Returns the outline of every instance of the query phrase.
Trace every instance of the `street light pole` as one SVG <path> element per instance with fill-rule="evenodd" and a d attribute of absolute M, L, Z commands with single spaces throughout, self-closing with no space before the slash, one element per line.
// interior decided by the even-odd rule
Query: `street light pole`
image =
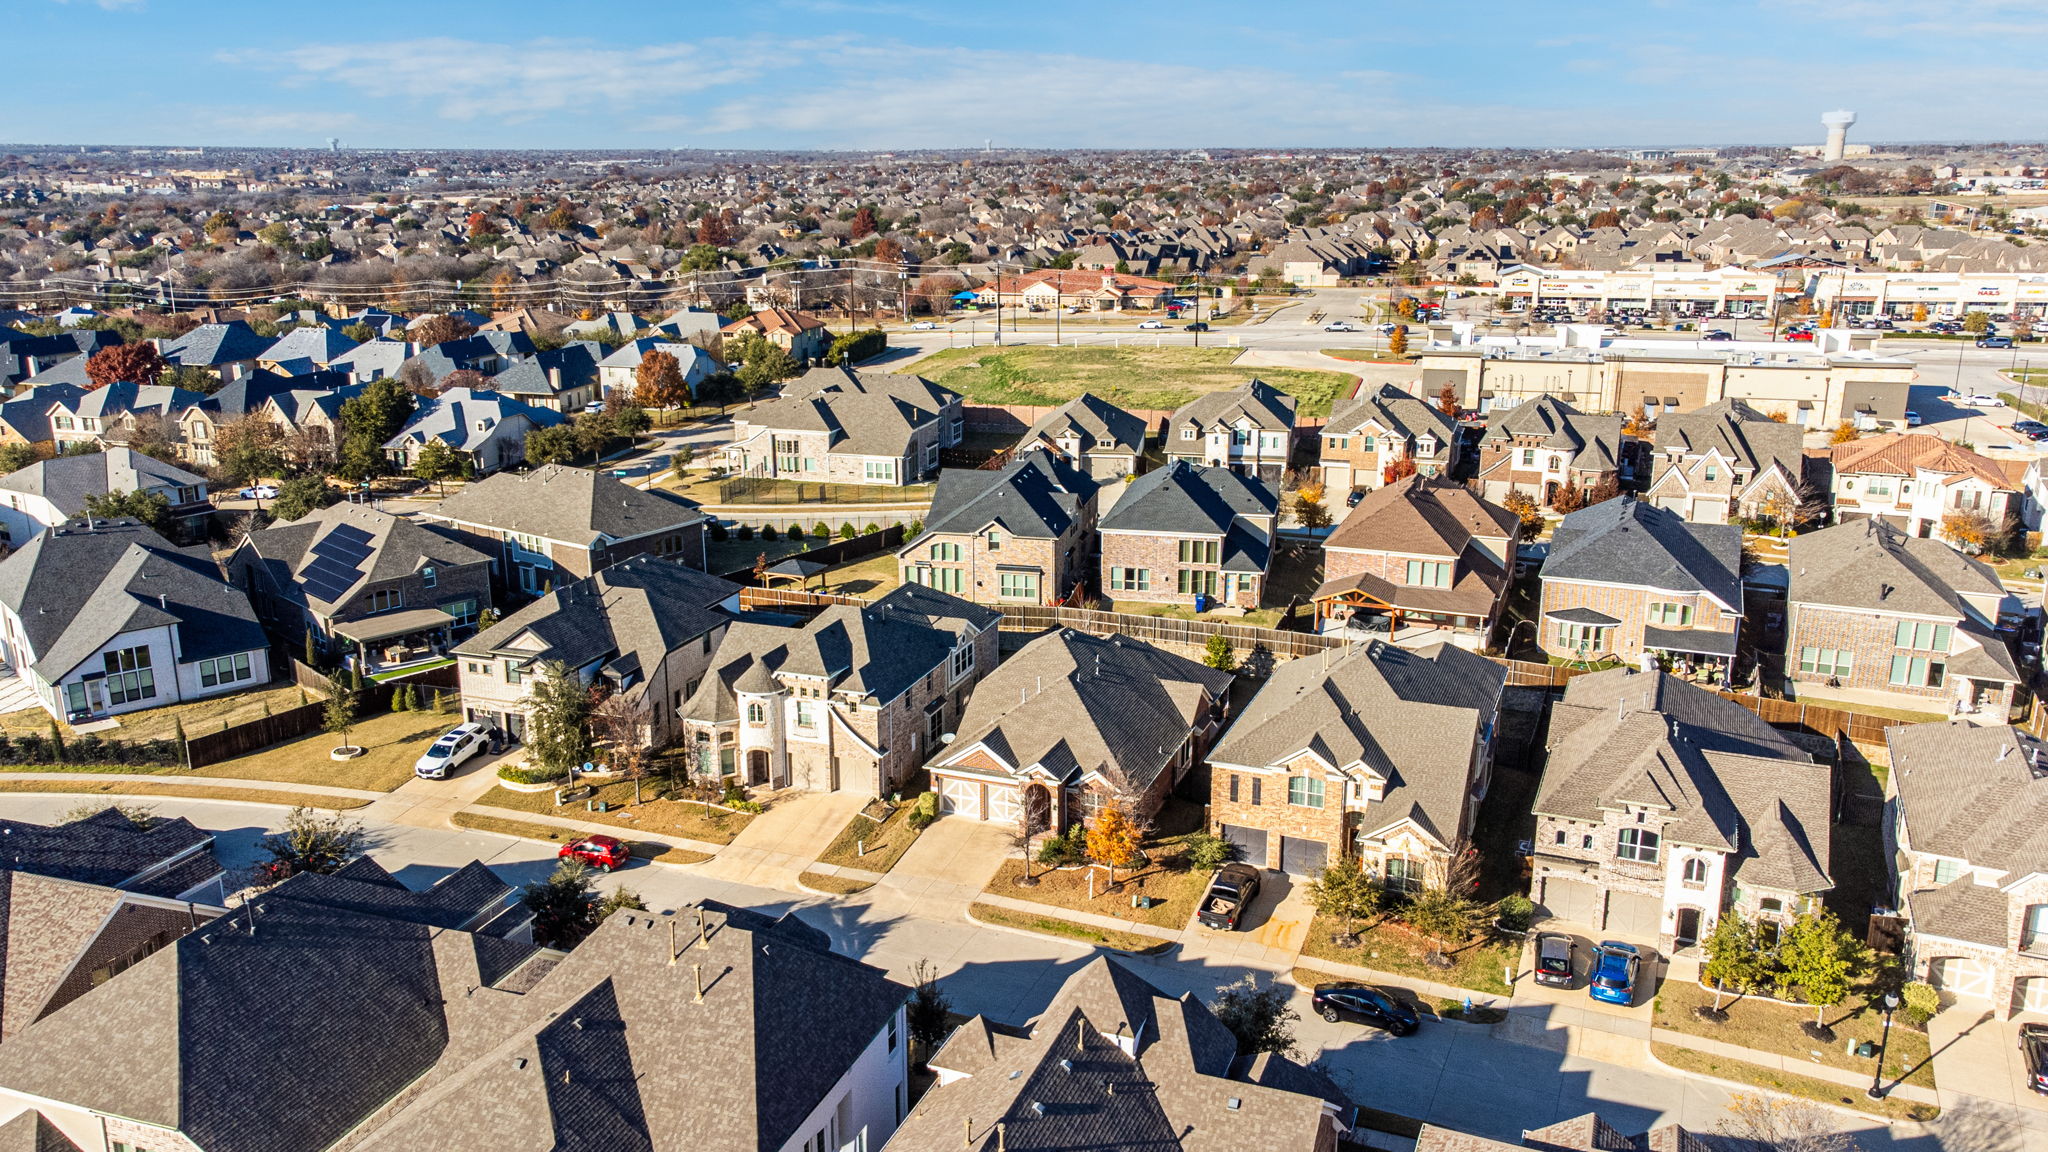
<path fill-rule="evenodd" d="M 1894 1011 L 1900 1003 L 1900 998 L 1896 992 L 1887 992 L 1883 998 L 1885 1016 L 1872 1084 L 1865 1094 L 1872 1100 L 1883 1100 L 1888 1093 L 1883 1084 L 1883 1064 L 1888 1045 L 1888 1038 Z"/>

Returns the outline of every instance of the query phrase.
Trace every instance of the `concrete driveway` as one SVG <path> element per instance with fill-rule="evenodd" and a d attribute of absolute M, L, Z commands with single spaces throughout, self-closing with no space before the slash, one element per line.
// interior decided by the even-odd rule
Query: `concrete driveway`
<path fill-rule="evenodd" d="M 775 800 L 767 812 L 755 817 L 714 859 L 699 866 L 705 876 L 740 883 L 788 890 L 796 888 L 796 877 L 811 865 L 868 799 L 853 792 L 791 794 Z"/>
<path fill-rule="evenodd" d="M 1260 887 L 1251 904 L 1240 919 L 1240 928 L 1232 933 L 1207 927 L 1198 923 L 1199 907 L 1191 916 L 1181 938 L 1189 952 L 1223 963 L 1247 963 L 1291 968 L 1301 950 L 1314 913 L 1307 900 L 1304 884 L 1295 882 L 1284 873 L 1262 869 Z"/>
<path fill-rule="evenodd" d="M 2018 1041 L 2019 1024 L 2048 1020 L 2039 1014 L 2024 1014 L 2009 1020 L 1999 1020 L 1986 1003 L 1965 1000 L 1941 1012 L 1929 1024 L 1929 1041 L 1934 1054 L 1939 1097 L 1945 1111 L 1971 1105 L 1994 1109 L 2010 1117 L 2012 1123 L 2039 1132 L 2048 1133 L 2048 1096 L 2032 1091 Z"/>
<path fill-rule="evenodd" d="M 1012 851 L 1007 826 L 955 816 L 942 817 L 928 827 L 898 861 L 876 888 L 916 902 L 920 916 L 949 917 L 962 913 L 977 898 Z"/>

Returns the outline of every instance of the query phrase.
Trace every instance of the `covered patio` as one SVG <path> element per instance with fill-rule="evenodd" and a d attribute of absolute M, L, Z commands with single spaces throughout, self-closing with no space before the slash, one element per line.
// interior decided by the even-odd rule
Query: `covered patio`
<path fill-rule="evenodd" d="M 1647 625 L 1644 630 L 1644 649 L 1653 654 L 1664 669 L 1684 679 L 1713 686 L 1725 686 L 1732 683 L 1737 644 L 1737 633 L 1687 629 L 1667 629 Z"/>
<path fill-rule="evenodd" d="M 332 635 L 355 645 L 357 665 L 365 676 L 385 672 L 397 667 L 442 659 L 460 621 L 475 619 L 476 607 L 473 599 L 437 607 L 404 609 L 332 624 Z"/>

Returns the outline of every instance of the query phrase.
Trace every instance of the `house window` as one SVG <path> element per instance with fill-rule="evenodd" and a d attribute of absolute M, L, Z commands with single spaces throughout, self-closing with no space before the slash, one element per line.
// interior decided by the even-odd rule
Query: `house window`
<path fill-rule="evenodd" d="M 1250 804 L 1259 807 L 1262 803 L 1262 780 L 1256 776 L 1250 779 Z"/>
<path fill-rule="evenodd" d="M 1409 560 L 1406 564 L 1406 584 L 1416 586 L 1446 588 L 1451 586 L 1452 563 Z"/>
<path fill-rule="evenodd" d="M 1215 595 L 1218 584 L 1216 571 L 1204 569 L 1179 569 L 1177 573 L 1177 586 L 1179 594 L 1190 595 L 1196 594 Z"/>
<path fill-rule="evenodd" d="M 250 679 L 253 675 L 249 652 L 200 661 L 199 666 L 201 683 L 204 688 Z"/>
<path fill-rule="evenodd" d="M 1035 601 L 1039 599 L 1040 573 L 1034 572 L 1003 571 L 999 573 L 999 595 L 1005 599 L 1025 599 Z"/>
<path fill-rule="evenodd" d="M 1890 683 L 1898 686 L 1940 688 L 1945 680 L 1945 661 L 1896 654 L 1892 661 Z"/>
<path fill-rule="evenodd" d="M 1687 860 L 1683 867 L 1683 882 L 1689 886 L 1698 887 L 1703 887 L 1707 881 L 1708 867 L 1704 859 L 1694 857 Z"/>
<path fill-rule="evenodd" d="M 1799 666 L 1799 672 L 1847 679 L 1851 674 L 1852 656 L 1851 650 L 1808 647 L 1801 648 Z"/>
<path fill-rule="evenodd" d="M 379 613 L 402 607 L 403 599 L 402 589 L 389 588 L 373 590 L 370 594 L 368 605 L 370 613 Z"/>
<path fill-rule="evenodd" d="M 1367 435 L 1361 438 L 1361 451 L 1369 453 L 1375 450 L 1375 437 L 1371 435 Z"/>
<path fill-rule="evenodd" d="M 951 679 L 956 681 L 962 677 L 973 672 L 976 665 L 974 644 L 970 639 L 956 647 L 952 653 L 951 672 Z"/>
<path fill-rule="evenodd" d="M 1899 621 L 1895 631 L 1895 645 L 1901 648 L 1949 653 L 1953 626 L 1922 621 Z"/>
<path fill-rule="evenodd" d="M 430 565 L 421 569 L 421 578 L 423 586 L 428 589 L 436 588 L 438 582 L 436 569 Z"/>
<path fill-rule="evenodd" d="M 887 1051 L 895 1052 L 898 1042 L 898 1025 L 897 1020 L 893 1015 L 889 1020 L 887 1026 Z"/>
<path fill-rule="evenodd" d="M 1638 828 L 1624 828 L 1619 833 L 1616 854 L 1619 859 L 1653 864 L 1658 859 L 1660 838 L 1657 833 Z"/>
<path fill-rule="evenodd" d="M 751 724 L 765 724 L 765 708 L 758 702 L 750 702 L 747 706 L 747 721 Z"/>
<path fill-rule="evenodd" d="M 2048 904 L 2034 904 L 2026 909 L 2023 925 L 2021 944 L 2021 950 L 2029 952 L 2039 952 L 2048 947 Z"/>
<path fill-rule="evenodd" d="M 1887 497 L 1891 495 L 1892 490 L 1890 478 L 1882 477 L 1871 477 L 1866 480 L 1864 492 L 1866 497 Z M 1854 482 L 1852 479 L 1845 487 L 1852 491 Z"/>
<path fill-rule="evenodd" d="M 508 660 L 505 665 L 505 679 L 508 684 L 517 684 L 522 683 L 525 677 L 524 671 L 518 663 Z"/>
<path fill-rule="evenodd" d="M 1712 483 L 1717 481 L 1718 474 L 1716 466 L 1710 463 L 1704 467 L 1703 478 L 1705 482 Z"/>
<path fill-rule="evenodd" d="M 1000 530 L 991 528 L 986 535 L 987 550 L 992 551 L 1000 550 L 1002 546 L 1002 534 Z"/>
<path fill-rule="evenodd" d="M 956 562 L 962 559 L 962 548 L 957 542 L 938 542 L 931 546 L 930 557 L 933 561 L 948 562 Z"/>
<path fill-rule="evenodd" d="M 1608 633 L 1612 630 L 1613 625 L 1600 625 L 1561 623 L 1558 628 L 1557 643 L 1559 647 L 1573 651 L 1603 652 L 1609 645 Z"/>
<path fill-rule="evenodd" d="M 1112 591 L 1149 591 L 1150 569 L 1125 567 L 1111 567 L 1110 587 Z"/>
<path fill-rule="evenodd" d="M 1339 451 L 1348 450 L 1349 442 L 1349 436 L 1333 436 L 1326 437 L 1328 449 Z"/>
<path fill-rule="evenodd" d="M 1197 429 L 1191 426 L 1185 426 L 1181 432 L 1181 439 L 1187 441 L 1192 441 L 1198 438 Z"/>
<path fill-rule="evenodd" d="M 1961 875 L 1961 862 L 1954 860 L 1943 859 L 1936 862 L 1934 870 L 1934 885 L 1939 886 L 1944 886 L 1956 880 Z"/>
<path fill-rule="evenodd" d="M 1228 798 L 1231 803 L 1239 803 L 1240 795 L 1240 776 L 1233 774 L 1228 777 Z"/>
<path fill-rule="evenodd" d="M 1219 563 L 1220 551 L 1220 542 L 1212 540 L 1180 540 L 1178 544 L 1178 559 L 1181 564 L 1192 564 L 1215 565 Z"/>
<path fill-rule="evenodd" d="M 793 439 L 776 439 L 773 441 L 777 472 L 797 472 L 803 470 L 803 460 L 801 454 L 800 442 Z"/>
<path fill-rule="evenodd" d="M 546 543 L 543 539 L 535 535 L 520 533 L 511 533 L 508 538 L 516 549 L 538 556 L 547 557 Z"/>
<path fill-rule="evenodd" d="M 1321 809 L 1324 805 L 1324 781 L 1318 778 L 1298 776 L 1288 778 L 1288 800 L 1291 805 Z"/>
<path fill-rule="evenodd" d="M 103 659 L 109 702 L 117 705 L 150 698 L 156 696 L 150 650 L 146 645 L 105 653 Z"/>
<path fill-rule="evenodd" d="M 815 729 L 817 720 L 816 713 L 816 704 L 808 700 L 797 700 L 795 704 L 795 723 L 799 728 L 808 729 Z"/>
<path fill-rule="evenodd" d="M 68 431 L 74 429 L 74 423 L 73 418 L 66 416 L 59 416 L 54 418 L 54 425 L 57 430 Z"/>
<path fill-rule="evenodd" d="M 1390 857 L 1385 860 L 1383 870 L 1385 886 L 1390 889 L 1405 892 L 1419 891 L 1424 884 L 1423 870 L 1420 862 L 1400 857 Z"/>
<path fill-rule="evenodd" d="M 896 461 L 866 461 L 864 465 L 864 478 L 869 482 L 893 484 L 896 478 Z"/>
<path fill-rule="evenodd" d="M 1648 624 L 1667 627 L 1690 627 L 1693 621 L 1694 609 L 1692 605 L 1686 604 L 1658 602 L 1649 605 L 1648 614 Z"/>
<path fill-rule="evenodd" d="M 466 672 L 487 677 L 493 675 L 493 666 L 487 663 L 469 662 L 466 666 Z"/>

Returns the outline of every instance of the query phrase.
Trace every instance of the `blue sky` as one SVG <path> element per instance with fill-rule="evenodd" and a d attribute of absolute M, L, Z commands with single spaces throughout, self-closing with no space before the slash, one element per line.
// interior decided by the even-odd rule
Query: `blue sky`
<path fill-rule="evenodd" d="M 318 6 L 234 0 L 8 0 L 10 89 L 0 139 L 16 142 L 318 146 L 332 135 L 358 147 L 795 148 L 1080 147 L 1724 144 L 1818 142 L 1820 112 L 1844 106 L 1861 114 L 1852 141 L 2048 138 L 2048 4 L 2038 0 L 1725 0 L 1603 0 L 1577 3 L 1387 0 L 1147 3 L 881 0 L 626 0 L 370 1 Z"/>

